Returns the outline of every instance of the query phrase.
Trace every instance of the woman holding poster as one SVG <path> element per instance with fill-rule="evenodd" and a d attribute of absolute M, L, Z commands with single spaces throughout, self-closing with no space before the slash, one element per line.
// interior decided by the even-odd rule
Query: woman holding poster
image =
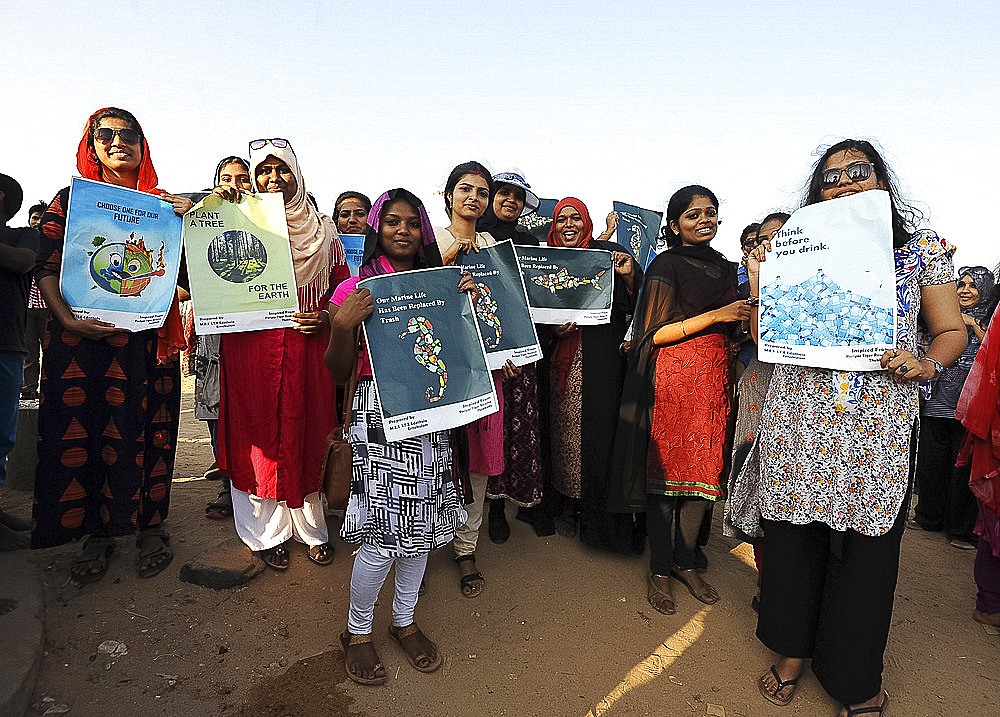
<path fill-rule="evenodd" d="M 875 148 L 867 141 L 845 140 L 827 149 L 814 166 L 803 207 L 870 190 L 886 190 L 890 199 L 896 279 L 896 345 L 881 356 L 882 371 L 851 372 L 776 364 L 761 418 L 758 444 L 763 563 L 757 637 L 779 657 L 757 682 L 761 695 L 773 704 L 787 705 L 792 699 L 806 660 L 825 691 L 844 706 L 841 715 L 882 714 L 889 697 L 882 687 L 883 656 L 888 637 L 912 467 L 912 438 L 918 410 L 918 384 L 933 378 L 959 357 L 967 342 L 953 276 L 953 246 L 931 231 L 914 231 L 919 215 L 900 200 L 893 176 Z M 759 294 L 759 267 L 771 245 L 767 241 L 746 258 L 752 297 Z M 922 356 L 917 355 L 917 316 L 925 323 L 932 342 Z M 756 306 L 751 326 L 757 339 Z"/>
<path fill-rule="evenodd" d="M 700 602 L 711 605 L 720 600 L 715 588 L 698 575 L 707 565 L 698 543 L 709 506 L 723 495 L 722 481 L 728 456 L 727 435 L 731 400 L 730 361 L 730 333 L 751 314 L 747 301 L 737 300 L 737 276 L 733 264 L 709 245 L 718 230 L 718 200 L 711 190 L 694 184 L 675 191 L 668 204 L 663 234 L 668 249 L 657 256 L 647 268 L 633 329 L 636 340 L 630 354 L 629 372 L 623 391 L 616 459 L 624 464 L 622 487 L 612 488 L 614 502 L 620 509 L 645 510 L 650 548 L 650 572 L 647 582 L 647 600 L 654 609 L 665 614 L 675 613 L 673 578 L 678 581 Z"/>
<path fill-rule="evenodd" d="M 539 510 L 523 511 L 541 503 L 544 478 L 542 451 L 542 406 L 536 362 L 521 367 L 521 374 L 518 378 L 504 381 L 502 387 L 504 410 L 504 471 L 489 476 L 485 492 L 490 499 L 488 530 L 491 542 L 502 544 L 509 538 L 510 528 L 505 515 L 505 501 L 509 499 L 521 507 L 517 517 L 531 521 L 539 537 L 555 533 L 553 518 Z M 534 213 L 539 205 L 539 199 L 523 176 L 515 172 L 503 172 L 493 176 L 493 195 L 484 215 L 477 221 L 476 230 L 486 232 L 497 242 L 511 240 L 514 244 L 538 246 L 538 240 L 517 223 L 519 218 Z"/>
<path fill-rule="evenodd" d="M 377 198 L 370 214 L 360 275 L 340 283 L 332 297 L 330 342 L 325 356 L 328 369 L 338 383 L 347 383 L 352 375 L 359 376 L 352 402 L 352 419 L 347 438 L 352 447 L 354 478 L 341 534 L 345 541 L 362 544 L 356 555 L 351 581 L 351 599 L 346 631 L 340 635 L 348 677 L 359 684 L 382 684 L 388 678 L 372 642 L 373 608 L 390 569 L 395 564 L 395 592 L 390 636 L 399 643 L 411 665 L 420 672 L 433 672 L 443 663 L 436 646 L 414 622 L 415 607 L 430 550 L 446 545 L 466 519 L 452 471 L 452 455 L 449 432 L 443 430 L 392 443 L 385 440 L 378 397 L 366 349 L 361 340 L 361 323 L 374 312 L 370 290 L 356 288 L 358 281 L 369 277 L 442 265 L 433 231 L 421 201 L 405 189 L 394 189 Z M 471 275 L 465 274 L 458 290 L 474 289 Z"/>
<path fill-rule="evenodd" d="M 69 197 L 69 187 L 56 194 L 42 220 L 36 280 L 51 311 L 41 384 L 43 398 L 39 411 L 39 459 L 36 476 L 32 548 L 53 547 L 88 534 L 81 553 L 74 558 L 69 573 L 80 584 L 101 580 L 116 546 L 115 537 L 138 532 L 138 576 L 155 576 L 170 564 L 173 553 L 161 522 L 167 517 L 180 407 L 179 351 L 184 340 L 176 296 L 163 328 L 130 332 L 98 319 L 76 319 L 59 289 Z M 83 178 L 158 195 L 180 216 L 192 206 L 190 200 L 156 189 L 157 178 L 143 131 L 132 113 L 116 108 L 103 108 L 88 118 L 77 152 L 77 169 Z"/>
<path fill-rule="evenodd" d="M 564 508 L 556 520 L 556 529 L 565 537 L 574 537 L 579 529 L 581 540 L 592 547 L 625 553 L 642 553 L 642 536 L 630 510 L 626 515 L 609 512 L 607 502 L 609 482 L 617 471 L 612 467 L 611 452 L 626 364 L 623 352 L 623 342 L 643 274 L 626 247 L 603 239 L 613 233 L 611 225 L 596 241 L 592 238 L 593 224 L 585 203 L 568 196 L 557 203 L 547 240 L 548 246 L 599 249 L 611 252 L 615 271 L 611 318 L 608 324 L 581 327 L 571 322 L 551 328 L 549 394 L 553 486 L 565 499 Z"/>
<path fill-rule="evenodd" d="M 502 370 L 493 370 L 492 375 L 499 403 L 499 411 L 476 421 L 466 427 L 469 443 L 469 468 L 473 502 L 467 504 L 468 521 L 457 531 L 454 542 L 455 558 L 460 574 L 460 590 L 466 598 L 477 598 L 485 587 L 485 580 L 477 567 L 475 554 L 482 520 L 488 477 L 504 472 L 503 423 L 504 410 L 502 380 L 504 376 L 520 375 L 521 370 L 508 361 Z M 478 252 L 479 248 L 495 245 L 497 241 L 489 234 L 477 231 L 477 222 L 485 213 L 488 207 L 492 189 L 492 178 L 487 169 L 479 162 L 469 161 L 456 166 L 449 175 L 444 188 L 445 210 L 451 222 L 447 228 L 435 228 L 437 245 L 445 265 L 452 265 L 460 253 Z"/>
<path fill-rule="evenodd" d="M 221 345 L 221 396 L 219 422 L 219 467 L 231 478 L 234 517 L 238 535 L 251 550 L 260 551 L 265 562 L 275 570 L 287 570 L 290 556 L 285 544 L 292 538 L 307 545 L 308 559 L 322 566 L 333 561 L 320 490 L 326 436 L 336 424 L 335 389 L 322 361 L 330 322 L 325 307 L 335 285 L 348 275 L 344 253 L 331 218 L 317 212 L 307 197 L 304 179 L 289 141 L 282 139 L 263 139 L 250 142 L 250 169 L 258 192 L 279 192 L 283 195 L 300 312 L 293 315 L 291 328 L 224 334 Z M 217 188 L 216 192 L 229 199 L 240 197 L 237 190 Z"/>

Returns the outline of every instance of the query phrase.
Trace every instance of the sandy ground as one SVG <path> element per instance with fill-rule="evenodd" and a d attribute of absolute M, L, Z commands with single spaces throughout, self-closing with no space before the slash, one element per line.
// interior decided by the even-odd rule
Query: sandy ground
<path fill-rule="evenodd" d="M 428 591 L 418 604 L 417 619 L 447 658 L 442 669 L 430 675 L 413 671 L 387 633 L 392 588 L 385 590 L 376 612 L 375 642 L 390 677 L 385 687 L 362 687 L 347 680 L 337 636 L 346 622 L 352 547 L 335 539 L 335 564 L 325 568 L 309 563 L 301 546 L 293 551 L 291 568 L 283 574 L 268 569 L 242 589 L 217 591 L 181 582 L 177 577 L 184 562 L 234 534 L 232 522 L 205 520 L 203 507 L 216 493 L 219 484 L 196 479 L 212 461 L 206 429 L 192 417 L 190 394 L 184 396 L 181 438 L 168 522 L 177 558 L 162 574 L 146 581 L 136 577 L 134 543 L 122 539 L 103 582 L 81 588 L 67 580 L 74 545 L 33 552 L 30 559 L 42 571 L 47 606 L 46 647 L 29 714 L 109 715 L 424 715 L 835 715 L 837 707 L 807 671 L 791 708 L 775 708 L 758 696 L 755 681 L 773 659 L 754 637 L 755 616 L 750 607 L 755 577 L 747 546 L 723 538 L 717 528 L 708 547 L 709 579 L 724 598 L 711 608 L 678 591 L 678 614 L 664 617 L 645 602 L 645 558 L 611 557 L 561 537 L 537 538 L 530 526 L 511 519 L 512 538 L 502 547 L 489 543 L 484 527 L 478 555 L 488 586 L 478 600 L 461 597 L 450 547 L 431 555 L 427 576 Z M 890 696 L 889 715 L 994 715 L 1000 691 L 1000 639 L 969 618 L 974 602 L 973 553 L 951 549 L 940 534 L 906 531 L 884 682 Z M 13 513 L 30 513 L 30 494 L 4 490 L 1 503 Z M 340 522 L 330 517 L 331 536 L 337 534 Z"/>

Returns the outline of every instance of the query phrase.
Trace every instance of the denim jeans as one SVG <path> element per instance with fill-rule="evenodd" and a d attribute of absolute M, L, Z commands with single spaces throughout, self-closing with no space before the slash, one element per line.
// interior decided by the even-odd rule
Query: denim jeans
<path fill-rule="evenodd" d="M 5 484 L 7 456 L 14 447 L 16 435 L 19 400 L 23 377 L 24 355 L 16 352 L 2 351 L 0 355 L 0 485 Z"/>

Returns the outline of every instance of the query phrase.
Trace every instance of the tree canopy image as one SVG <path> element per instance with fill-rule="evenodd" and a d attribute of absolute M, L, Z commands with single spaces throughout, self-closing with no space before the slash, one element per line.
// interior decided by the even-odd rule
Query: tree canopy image
<path fill-rule="evenodd" d="M 221 278 L 232 283 L 246 283 L 258 277 L 266 268 L 267 254 L 264 245 L 256 236 L 241 230 L 226 231 L 217 237 L 209 244 L 207 256 L 211 268 Z"/>

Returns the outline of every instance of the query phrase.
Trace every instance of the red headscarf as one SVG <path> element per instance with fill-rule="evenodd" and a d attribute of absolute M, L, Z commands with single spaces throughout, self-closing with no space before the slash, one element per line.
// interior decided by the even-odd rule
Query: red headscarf
<path fill-rule="evenodd" d="M 549 246 L 561 247 L 565 246 L 556 235 L 556 226 L 555 221 L 562 209 L 570 206 L 580 213 L 584 223 L 581 240 L 576 248 L 588 248 L 592 240 L 593 223 L 586 205 L 580 200 L 574 197 L 567 197 L 558 202 L 552 213 L 553 221 L 548 233 L 547 242 Z M 558 391 L 564 390 L 568 375 L 580 343 L 581 336 L 579 328 L 574 332 L 556 343 L 552 359 L 556 369 Z"/>
<path fill-rule="evenodd" d="M 175 358 L 186 345 L 176 293 L 164 324 L 157 332 L 157 362 L 163 364 Z M 88 119 L 77 152 L 77 168 L 83 178 L 98 181 L 104 181 L 99 160 L 96 155 L 91 136 L 91 125 L 94 117 L 109 108 L 102 108 L 91 115 Z M 157 188 L 158 178 L 152 163 L 145 135 L 136 120 L 135 129 L 141 133 L 142 158 L 139 168 L 136 190 L 155 195 L 165 194 L 163 190 Z"/>
<path fill-rule="evenodd" d="M 94 117 L 106 110 L 115 108 L 106 107 L 94 112 L 87 121 L 77 152 L 77 167 L 82 177 L 97 181 L 103 181 L 101 170 L 101 165 L 96 155 L 91 136 L 91 127 Z M 157 195 L 162 194 L 162 190 L 157 189 L 158 178 L 151 160 L 148 144 L 140 126 L 137 120 L 135 128 L 141 134 L 142 158 L 139 168 L 136 190 Z"/>
<path fill-rule="evenodd" d="M 583 234 L 583 238 L 576 248 L 588 248 L 592 239 L 593 229 L 593 223 L 586 205 L 580 200 L 574 197 L 566 197 L 559 202 L 555 207 L 552 214 L 553 222 L 549 230 L 546 243 L 550 246 L 555 246 L 559 247 L 564 246 L 561 241 L 556 235 L 555 230 L 555 221 L 562 209 L 566 207 L 571 207 L 577 210 L 580 214 L 584 221 Z"/>

